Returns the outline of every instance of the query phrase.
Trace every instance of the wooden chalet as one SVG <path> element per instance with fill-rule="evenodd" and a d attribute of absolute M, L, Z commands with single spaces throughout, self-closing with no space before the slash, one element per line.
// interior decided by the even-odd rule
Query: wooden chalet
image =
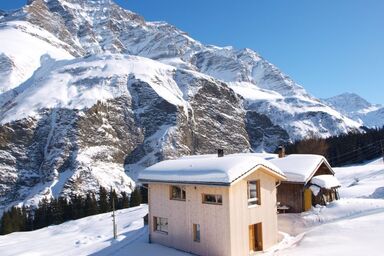
<path fill-rule="evenodd" d="M 188 156 L 173 160 L 162 161 L 146 169 L 139 174 L 139 181 L 148 184 L 149 226 L 150 241 L 198 255 L 218 255 L 222 256 L 253 255 L 274 245 L 278 242 L 278 238 L 276 198 L 276 184 L 285 179 L 284 174 L 270 162 L 250 154 L 234 154 L 224 156 L 223 152 L 219 150 L 218 155 L 210 155 Z"/>
<path fill-rule="evenodd" d="M 279 158 L 271 159 L 270 161 L 283 171 L 287 178 L 287 181 L 282 181 L 277 190 L 277 196 L 278 208 L 286 212 L 298 213 L 309 210 L 313 206 L 318 204 L 323 205 L 339 198 L 338 192 L 337 190 L 340 184 L 334 176 L 334 172 L 332 168 L 324 157 L 320 155 L 300 154 L 294 154 L 285 156 L 284 149 L 279 149 Z"/>

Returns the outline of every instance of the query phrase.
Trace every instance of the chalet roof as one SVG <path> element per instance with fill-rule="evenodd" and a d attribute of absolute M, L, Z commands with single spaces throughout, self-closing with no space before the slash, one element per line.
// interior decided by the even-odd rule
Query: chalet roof
<path fill-rule="evenodd" d="M 204 155 L 188 156 L 173 160 L 169 160 L 163 161 L 151 166 L 139 173 L 139 182 L 153 182 L 174 183 L 197 184 L 224 185 L 229 185 L 242 176 L 262 166 L 269 170 L 271 174 L 280 179 L 285 179 L 285 175 L 280 169 L 270 162 L 260 157 L 255 156 L 251 154 L 232 154 L 219 157 L 216 155 Z"/>
<path fill-rule="evenodd" d="M 331 173 L 334 174 L 334 172 L 331 167 L 327 161 L 324 157 L 320 155 L 304 154 L 292 154 L 286 156 L 282 158 L 277 158 L 269 160 L 280 169 L 283 171 L 287 178 L 287 181 L 294 182 L 300 182 L 307 183 L 312 177 L 321 165 L 324 164 L 328 167 Z"/>

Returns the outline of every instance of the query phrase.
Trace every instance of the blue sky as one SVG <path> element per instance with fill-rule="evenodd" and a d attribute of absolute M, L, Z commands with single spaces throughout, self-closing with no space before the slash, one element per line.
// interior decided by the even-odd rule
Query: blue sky
<path fill-rule="evenodd" d="M 329 97 L 344 92 L 355 92 L 373 103 L 384 104 L 383 88 L 384 82 L 384 0 L 320 0 L 316 1 L 300 0 L 244 0 L 240 1 L 226 0 L 195 0 L 191 1 L 171 0 L 114 0 L 120 5 L 143 16 L 147 20 L 161 20 L 166 21 L 187 32 L 194 38 L 206 44 L 212 44 L 222 46 L 232 45 L 238 48 L 252 48 L 293 78 L 297 82 L 302 85 L 312 94 L 317 97 Z M 18 8 L 26 2 L 22 0 L 0 1 L 0 9 Z"/>

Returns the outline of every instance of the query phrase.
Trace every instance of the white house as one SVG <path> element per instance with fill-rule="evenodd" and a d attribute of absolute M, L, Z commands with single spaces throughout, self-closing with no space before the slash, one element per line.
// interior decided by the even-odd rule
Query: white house
<path fill-rule="evenodd" d="M 277 226 L 276 187 L 286 177 L 279 168 L 265 159 L 249 154 L 234 154 L 225 156 L 220 155 L 205 155 L 184 157 L 174 160 L 163 161 L 146 169 L 139 174 L 139 182 L 148 184 L 149 224 L 150 241 L 199 255 L 235 256 L 246 255 L 269 248 L 277 242 L 278 236 Z"/>

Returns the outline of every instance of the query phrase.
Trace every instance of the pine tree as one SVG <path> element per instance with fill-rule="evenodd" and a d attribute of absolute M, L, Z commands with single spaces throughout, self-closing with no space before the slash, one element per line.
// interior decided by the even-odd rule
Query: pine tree
<path fill-rule="evenodd" d="M 141 194 L 142 198 L 141 203 L 149 204 L 148 203 L 148 188 L 144 186 L 141 186 L 140 189 Z"/>
<path fill-rule="evenodd" d="M 63 217 L 62 215 L 63 221 L 71 220 L 73 219 L 72 212 L 72 206 L 70 202 L 65 198 L 64 197 L 60 197 L 58 200 L 59 207 L 61 208 L 63 212 Z"/>
<path fill-rule="evenodd" d="M 35 211 L 34 216 L 34 224 L 33 224 L 35 229 L 40 229 L 40 228 L 48 226 L 50 224 L 49 221 L 49 215 L 48 217 L 49 211 L 49 202 L 47 198 L 44 198 L 39 202 L 38 207 Z"/>
<path fill-rule="evenodd" d="M 4 211 L 1 221 L 1 234 L 3 235 L 8 234 L 13 232 L 13 228 L 11 215 L 9 211 L 5 212 Z"/>
<path fill-rule="evenodd" d="M 51 201 L 51 207 L 50 207 L 52 210 L 52 223 L 55 224 L 59 224 L 64 222 L 64 217 L 63 219 L 64 211 L 63 206 L 60 204 L 58 199 L 55 199 Z"/>
<path fill-rule="evenodd" d="M 88 193 L 85 200 L 85 215 L 88 216 L 94 215 L 98 213 L 98 211 L 97 202 L 94 194 L 92 193 Z"/>
<path fill-rule="evenodd" d="M 102 213 L 109 212 L 110 210 L 108 199 L 108 197 L 107 190 L 101 186 L 100 185 L 99 194 L 99 203 L 98 201 L 99 207 L 99 212 Z"/>
<path fill-rule="evenodd" d="M 131 194 L 130 199 L 130 204 L 129 202 L 130 207 L 132 207 L 139 206 L 140 205 L 142 200 L 141 196 L 140 189 L 137 185 L 134 190 Z"/>
<path fill-rule="evenodd" d="M 121 198 L 120 200 L 121 204 L 120 207 L 122 207 L 118 209 L 122 209 L 130 207 L 129 206 L 129 198 L 126 192 L 122 192 L 121 194 Z"/>
<path fill-rule="evenodd" d="M 84 200 L 81 196 L 75 195 L 71 198 L 72 204 L 71 203 L 72 209 L 72 215 L 73 219 L 77 219 L 85 217 L 85 209 L 84 211 L 85 205 Z"/>

